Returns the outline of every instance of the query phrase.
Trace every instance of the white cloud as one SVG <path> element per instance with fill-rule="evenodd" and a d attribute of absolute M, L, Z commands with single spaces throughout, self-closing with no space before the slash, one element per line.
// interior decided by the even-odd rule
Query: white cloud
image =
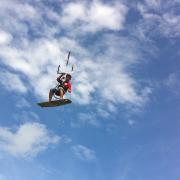
<path fill-rule="evenodd" d="M 105 100 L 97 101 L 99 100 L 94 100 L 94 101 L 91 106 L 87 106 L 82 110 L 84 111 L 80 113 L 76 116 L 78 117 L 72 120 L 71 125 L 74 128 L 80 128 L 85 126 L 90 125 L 96 128 L 100 128 L 104 126 L 103 125 L 104 121 L 100 121 L 102 118 L 107 120 L 110 116 L 115 115 L 117 112 L 117 107 L 112 103 Z M 85 109 L 86 108 L 88 109 Z"/>
<path fill-rule="evenodd" d="M 10 0 L 2 0 L 0 6 L 0 29 L 2 29 L 9 32 L 14 35 L 20 37 L 26 35 L 28 36 L 28 30 L 29 25 L 32 27 L 30 28 L 36 29 L 34 28 L 40 27 L 41 14 L 39 13 L 41 12 L 39 9 L 32 6 L 30 4 L 15 0 L 14 1 Z M 26 22 L 31 22 L 29 21 L 33 21 L 33 24 L 29 24 Z"/>
<path fill-rule="evenodd" d="M 75 145 L 77 146 L 73 146 L 72 149 L 77 158 L 84 161 L 91 161 L 96 159 L 96 154 L 94 150 L 90 149 L 85 146 L 81 145 Z"/>
<path fill-rule="evenodd" d="M 136 81 L 133 77 L 128 70 L 129 68 L 137 63 L 140 63 L 141 56 L 138 50 L 136 49 L 138 45 L 129 39 L 122 38 L 115 36 L 104 36 L 99 41 L 95 48 L 100 49 L 101 53 L 96 57 L 92 57 L 92 59 L 88 59 L 81 61 L 78 67 L 80 68 L 75 80 L 76 85 L 74 88 L 75 94 L 75 98 L 85 100 L 81 103 L 88 103 L 101 100 L 102 99 L 106 100 L 106 102 L 119 103 L 130 103 L 137 105 L 142 105 L 145 101 L 147 95 L 149 94 L 144 92 L 148 89 L 146 88 L 140 90 Z M 99 98 L 95 100 L 92 99 L 93 95 L 98 95 Z"/>
<path fill-rule="evenodd" d="M 142 3 L 138 3 L 138 4 L 137 8 L 141 14 L 143 18 L 139 23 L 136 29 L 137 37 L 140 36 L 140 38 L 145 39 L 150 38 L 157 34 L 166 37 L 174 38 L 175 37 L 179 37 L 180 35 L 180 30 L 179 32 L 180 26 L 180 16 L 177 12 L 176 10 L 177 8 L 180 4 L 180 2 L 172 0 L 173 1 L 165 1 L 165 2 L 161 0 L 146 0 L 146 1 Z"/>
<path fill-rule="evenodd" d="M 161 4 L 162 1 L 160 0 L 145 0 L 146 3 L 149 7 L 154 8 L 159 8 Z"/>
<path fill-rule="evenodd" d="M 0 84 L 1 84 L 9 91 L 14 91 L 18 92 L 23 93 L 27 92 L 27 88 L 26 87 L 18 75 L 13 73 L 7 72 L 2 71 L 1 73 L 0 71 Z"/>
<path fill-rule="evenodd" d="M 16 107 L 21 108 L 27 107 L 31 107 L 30 103 L 24 98 L 21 98 L 17 101 L 16 106 Z"/>
<path fill-rule="evenodd" d="M 39 121 L 40 120 L 39 116 L 35 113 L 31 111 L 21 111 L 20 113 L 16 114 L 13 115 L 14 119 L 18 121 L 25 122 Z"/>
<path fill-rule="evenodd" d="M 165 81 L 165 85 L 167 86 L 170 91 L 177 95 L 179 95 L 180 93 L 180 85 L 179 81 L 180 77 L 180 72 L 173 72 L 175 73 L 170 73 L 168 77 Z"/>
<path fill-rule="evenodd" d="M 46 149 L 47 149 L 50 144 L 56 144 L 59 142 L 60 138 L 59 136 L 55 135 L 48 131 L 48 130 L 43 124 L 35 123 L 28 123 L 20 125 L 16 131 L 13 131 L 7 128 L 1 127 L 0 128 L 0 149 L 14 156 L 19 157 L 23 157 L 34 156 Z"/>
<path fill-rule="evenodd" d="M 179 80 L 178 82 L 179 77 L 178 79 L 178 74 L 176 73 L 172 73 L 170 74 L 169 74 L 166 84 L 170 87 L 174 88 L 174 86 L 178 84 Z"/>
<path fill-rule="evenodd" d="M 12 40 L 12 35 L 11 34 L 4 31 L 0 31 L 0 45 L 2 45 L 9 44 Z"/>
<path fill-rule="evenodd" d="M 108 103 L 107 106 L 109 111 L 113 113 L 114 113 L 118 110 L 117 109 L 113 103 Z"/>
<path fill-rule="evenodd" d="M 83 125 L 87 125 L 87 124 L 97 127 L 101 126 L 100 125 L 100 123 L 99 123 L 97 118 L 95 114 L 91 112 L 92 113 L 79 113 L 78 116 L 77 121 L 73 121 L 71 124 L 72 127 L 81 127 Z"/>
<path fill-rule="evenodd" d="M 17 19 L 24 19 L 22 20 L 26 19 L 24 20 L 30 19 L 34 19 L 38 18 L 36 8 L 31 5 L 27 3 L 21 3 L 21 1 L 15 0 L 14 1 L 10 0 L 2 0 L 0 5 L 0 9 L 1 7 L 2 9 L 1 13 L 4 13 L 5 10 L 8 11 L 9 15 L 11 14 L 9 12 L 13 13 L 10 15 L 14 16 L 19 18 Z"/>
<path fill-rule="evenodd" d="M 63 12 L 62 20 L 64 24 L 70 24 L 75 23 L 75 21 L 82 19 L 86 18 L 85 17 L 86 9 L 85 10 L 85 5 L 82 3 L 76 3 L 70 2 L 72 3 L 67 4 L 67 6 L 65 6 L 65 8 Z"/>
<path fill-rule="evenodd" d="M 54 1 L 57 5 L 61 4 L 62 11 L 56 11 L 51 8 L 47 7 L 42 0 L 35 2 L 36 6 L 33 5 L 32 1 L 25 2 L 20 0 L 16 1 L 10 0 L 2 0 L 0 7 L 1 11 L 0 12 L 0 28 L 10 32 L 15 35 L 21 37 L 22 35 L 31 38 L 30 35 L 45 36 L 50 36 L 55 34 L 53 33 L 58 33 L 62 30 L 68 30 L 69 33 L 74 33 L 76 30 L 76 35 L 83 33 L 89 32 L 93 32 L 93 33 L 104 30 L 111 30 L 115 31 L 123 29 L 125 18 L 127 11 L 127 7 L 122 3 L 105 3 L 99 0 L 89 1 L 73 2 L 71 1 L 58 3 L 58 1 Z M 52 26 L 48 26 L 47 19 L 55 25 Z M 29 33 L 29 28 L 31 28 L 31 33 Z M 81 33 L 78 32 L 81 31 Z"/>
<path fill-rule="evenodd" d="M 106 29 L 109 30 L 115 30 L 115 31 L 123 29 L 123 25 L 125 20 L 125 18 L 127 11 L 127 7 L 121 3 L 117 3 L 113 5 L 102 3 L 104 2 L 98 1 L 91 1 L 90 3 L 84 2 L 79 3 L 77 2 L 72 2 L 68 4 L 64 7 L 64 10 L 62 16 L 62 21 L 65 26 L 74 26 L 79 30 L 83 31 L 84 32 L 95 32 Z"/>
<path fill-rule="evenodd" d="M 63 141 L 64 144 L 68 144 L 72 142 L 72 139 L 68 136 L 64 134 L 64 135 L 61 136 L 61 144 Z"/>

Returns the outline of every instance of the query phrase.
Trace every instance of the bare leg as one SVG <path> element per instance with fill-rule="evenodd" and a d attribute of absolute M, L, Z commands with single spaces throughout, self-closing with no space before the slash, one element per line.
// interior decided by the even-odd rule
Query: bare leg
<path fill-rule="evenodd" d="M 50 90 L 49 93 L 49 102 L 51 102 L 52 98 L 54 94 L 55 93 Z"/>
<path fill-rule="evenodd" d="M 60 98 L 63 99 L 64 93 L 64 92 L 61 88 L 60 90 Z"/>

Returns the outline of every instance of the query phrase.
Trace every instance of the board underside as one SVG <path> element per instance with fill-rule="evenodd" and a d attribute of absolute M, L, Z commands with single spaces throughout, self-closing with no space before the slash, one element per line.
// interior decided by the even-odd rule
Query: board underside
<path fill-rule="evenodd" d="M 40 107 L 53 107 L 60 106 L 68 104 L 70 104 L 72 101 L 68 99 L 63 99 L 61 100 L 56 100 L 49 102 L 50 101 L 45 102 L 37 103 Z"/>

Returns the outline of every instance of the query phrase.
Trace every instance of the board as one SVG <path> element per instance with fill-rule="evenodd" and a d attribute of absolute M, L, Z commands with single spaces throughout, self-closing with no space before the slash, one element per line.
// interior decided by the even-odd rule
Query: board
<path fill-rule="evenodd" d="M 56 100 L 49 102 L 49 101 L 37 103 L 40 107 L 53 107 L 60 106 L 72 103 L 72 101 L 68 99 L 63 99 L 61 100 Z"/>

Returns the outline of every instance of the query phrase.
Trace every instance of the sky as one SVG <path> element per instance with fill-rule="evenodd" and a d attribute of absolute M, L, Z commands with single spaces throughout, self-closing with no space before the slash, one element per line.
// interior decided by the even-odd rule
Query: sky
<path fill-rule="evenodd" d="M 180 175 L 180 69 L 180 0 L 91 0 L 0 0 L 0 103 L 0 180 L 60 180 L 133 180 L 180 180 Z M 70 64 L 74 65 L 75 69 L 72 75 L 73 92 L 65 97 L 72 100 L 72 104 L 53 108 L 40 108 L 37 103 L 43 101 L 47 101 L 49 89 L 56 86 L 57 70 L 58 65 L 61 64 L 62 71 L 70 71 L 64 64 L 69 51 L 71 51 Z"/>

